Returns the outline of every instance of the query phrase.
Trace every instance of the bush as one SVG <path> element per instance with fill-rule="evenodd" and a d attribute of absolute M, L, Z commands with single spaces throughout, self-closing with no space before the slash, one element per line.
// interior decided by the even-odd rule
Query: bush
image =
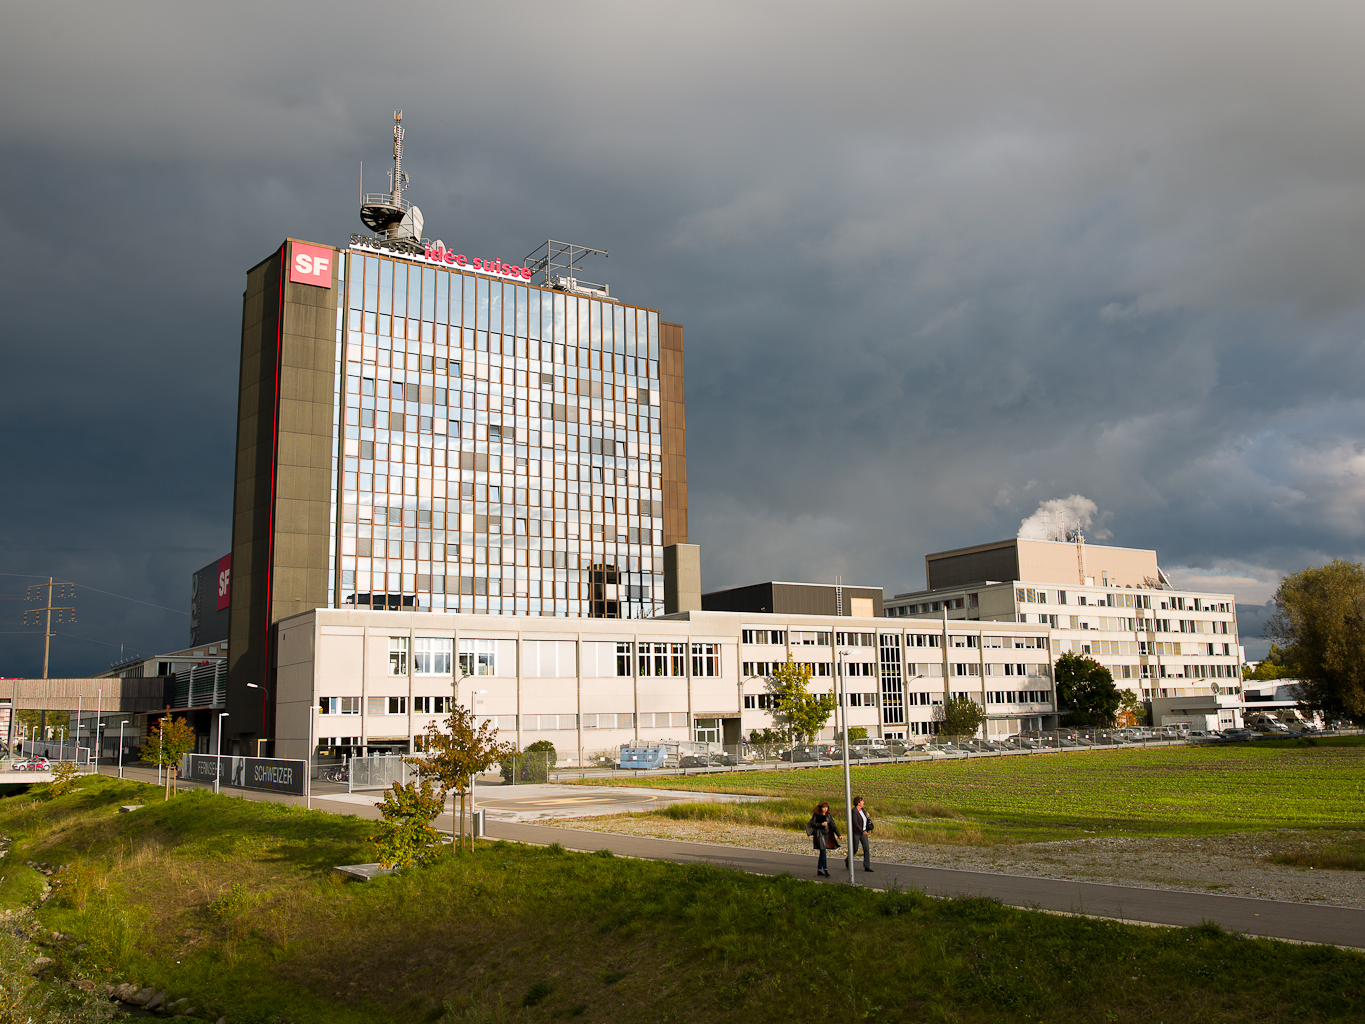
<path fill-rule="evenodd" d="M 549 781 L 549 772 L 557 763 L 557 753 L 551 741 L 542 740 L 529 745 L 524 752 L 520 752 L 500 762 L 500 773 L 505 782 L 522 784 L 533 783 L 543 783 Z"/>
<path fill-rule="evenodd" d="M 393 784 L 380 805 L 381 819 L 376 833 L 369 837 L 378 849 L 378 861 L 385 868 L 406 867 L 432 856 L 442 837 L 430 824 L 444 809 L 444 793 L 434 790 L 430 782 L 424 779 L 419 783 Z"/>

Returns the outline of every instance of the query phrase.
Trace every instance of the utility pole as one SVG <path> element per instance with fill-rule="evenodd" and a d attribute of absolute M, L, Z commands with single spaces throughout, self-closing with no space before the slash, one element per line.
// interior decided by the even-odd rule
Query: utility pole
<path fill-rule="evenodd" d="M 42 598 L 42 592 L 46 587 L 46 604 L 42 607 L 31 610 L 34 615 L 33 625 L 38 625 L 38 615 L 45 615 L 44 635 L 43 679 L 47 679 L 49 674 L 52 615 L 54 611 L 58 613 L 58 624 L 63 623 L 65 611 L 73 612 L 70 622 L 75 623 L 75 608 L 71 606 L 53 606 L 54 588 L 60 587 L 57 599 L 75 599 L 75 586 L 71 584 L 56 585 L 52 576 L 47 583 L 29 587 L 28 600 L 38 600 Z M 29 623 L 25 612 L 25 624 Z"/>
<path fill-rule="evenodd" d="M 52 612 L 58 612 L 58 622 L 62 624 L 66 610 L 72 612 L 71 623 L 75 622 L 75 608 L 70 606 L 53 606 L 54 587 L 60 586 L 59 599 L 75 599 L 75 584 L 56 585 L 53 577 L 49 577 L 48 584 L 29 586 L 26 598 L 31 601 L 41 599 L 44 586 L 46 589 L 46 601 L 44 607 L 27 610 L 24 615 L 24 625 L 30 624 L 28 618 L 30 610 L 34 616 L 32 625 L 39 625 L 38 615 L 44 615 L 44 650 L 42 679 L 47 679 L 49 675 Z M 17 715 L 17 679 L 13 686 L 10 708 L 10 723 L 6 740 L 7 753 L 13 754 L 14 721 Z"/>

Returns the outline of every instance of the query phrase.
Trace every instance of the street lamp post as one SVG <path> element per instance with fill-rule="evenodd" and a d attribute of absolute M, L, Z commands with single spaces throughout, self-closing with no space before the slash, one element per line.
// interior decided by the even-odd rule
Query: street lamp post
<path fill-rule="evenodd" d="M 220 793 L 221 767 L 222 723 L 223 717 L 229 717 L 229 713 L 224 712 L 219 714 L 217 719 L 218 729 L 218 734 L 216 748 L 215 778 L 214 787 L 214 794 Z"/>
<path fill-rule="evenodd" d="M 122 779 L 124 777 L 123 768 L 123 746 L 124 726 L 130 723 L 126 720 L 120 722 L 119 742 L 118 765 L 119 778 Z"/>
<path fill-rule="evenodd" d="M 847 822 L 847 841 L 846 852 L 849 870 L 850 885 L 856 885 L 853 837 L 853 817 L 849 749 L 849 733 L 845 662 L 847 651 L 839 650 L 839 680 L 840 684 L 839 707 L 843 733 L 842 753 Z"/>

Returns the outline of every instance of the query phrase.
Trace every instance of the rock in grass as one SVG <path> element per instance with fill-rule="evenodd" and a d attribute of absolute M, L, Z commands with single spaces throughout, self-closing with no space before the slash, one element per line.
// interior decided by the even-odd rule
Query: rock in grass
<path fill-rule="evenodd" d="M 164 991 L 158 991 L 147 1002 L 143 1004 L 145 1009 L 149 1010 L 155 1010 L 164 1005 L 168 994 Z"/>
<path fill-rule="evenodd" d="M 56 962 L 53 958 L 43 956 L 35 959 L 31 965 L 31 971 L 35 973 L 40 971 Z"/>
<path fill-rule="evenodd" d="M 144 1006 L 157 994 L 155 988 L 147 987 L 139 990 L 130 997 L 126 998 L 124 1001 L 140 1006 Z"/>

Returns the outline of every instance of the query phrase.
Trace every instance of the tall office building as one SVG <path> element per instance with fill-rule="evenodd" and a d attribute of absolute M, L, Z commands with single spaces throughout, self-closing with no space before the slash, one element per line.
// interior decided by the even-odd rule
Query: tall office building
<path fill-rule="evenodd" d="M 657 311 L 615 300 L 601 287 L 552 276 L 541 260 L 542 286 L 530 282 L 538 270 L 416 243 L 353 235 L 349 249 L 290 240 L 248 272 L 244 304 L 234 509 L 228 736 L 237 750 L 271 735 L 274 675 L 295 653 L 274 648 L 274 623 L 313 608 L 644 618 L 663 613 L 663 547 L 688 541 L 682 327 L 662 322 Z"/>

